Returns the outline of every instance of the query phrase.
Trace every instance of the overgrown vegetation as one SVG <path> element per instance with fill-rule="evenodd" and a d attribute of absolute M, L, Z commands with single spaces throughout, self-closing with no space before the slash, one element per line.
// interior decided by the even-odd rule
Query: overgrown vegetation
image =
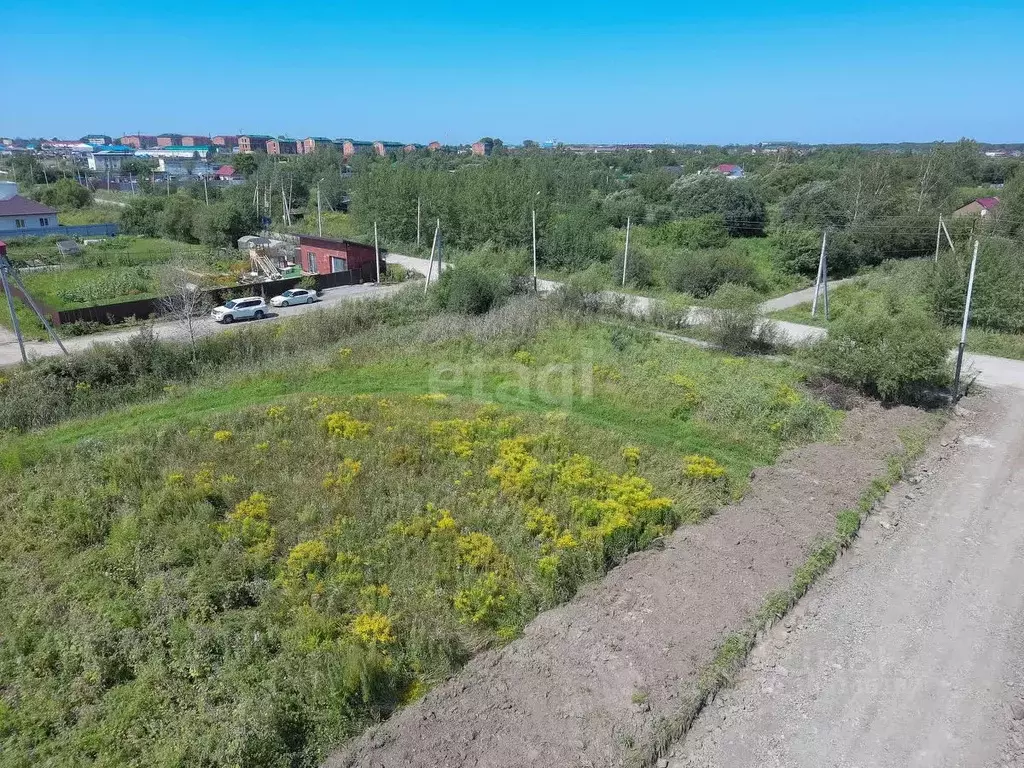
<path fill-rule="evenodd" d="M 268 327 L 254 327 L 197 341 L 197 363 L 188 348 L 149 339 L 16 371 L 2 381 L 5 426 L 25 428 L 74 415 L 95 415 L 38 432 L 7 435 L 0 446 L 0 626 L 0 674 L 5 681 L 0 749 L 9 763 L 106 761 L 127 765 L 316 765 L 326 749 L 442 679 L 480 648 L 509 640 L 538 611 L 569 598 L 578 586 L 684 521 L 697 521 L 743 489 L 752 466 L 771 461 L 782 446 L 831 434 L 837 414 L 800 392 L 798 371 L 787 365 L 679 347 L 627 326 L 560 317 L 547 302 L 522 297 L 481 316 L 432 315 L 415 289 L 401 303 L 371 302 Z"/>

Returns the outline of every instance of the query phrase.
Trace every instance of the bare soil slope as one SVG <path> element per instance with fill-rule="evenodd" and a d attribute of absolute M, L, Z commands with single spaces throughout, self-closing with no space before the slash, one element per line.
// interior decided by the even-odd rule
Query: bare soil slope
<path fill-rule="evenodd" d="M 770 591 L 786 587 L 813 540 L 834 530 L 836 513 L 854 504 L 871 480 L 885 472 L 886 458 L 900 447 L 898 431 L 924 418 L 918 411 L 866 405 L 848 413 L 839 444 L 814 444 L 786 453 L 775 466 L 758 470 L 746 498 L 700 525 L 683 527 L 668 538 L 663 549 L 636 554 L 562 608 L 546 612 L 529 625 L 524 636 L 504 648 L 479 655 L 456 677 L 329 757 L 326 766 L 440 767 L 445 766 L 601 766 L 621 764 L 635 747 L 653 739 L 659 719 L 674 715 L 726 633 L 741 628 Z"/>
<path fill-rule="evenodd" d="M 700 716 L 669 764 L 674 768 L 850 767 L 909 768 L 1024 766 L 1024 461 L 1024 395 L 1007 390 L 964 401 L 968 414 L 947 424 L 945 434 L 906 482 L 895 487 L 856 543 L 832 572 L 755 651 L 735 690 L 725 692 Z"/>

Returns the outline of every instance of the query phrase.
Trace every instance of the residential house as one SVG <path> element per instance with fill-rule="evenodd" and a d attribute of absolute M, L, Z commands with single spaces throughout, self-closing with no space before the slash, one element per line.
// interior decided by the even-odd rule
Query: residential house
<path fill-rule="evenodd" d="M 134 134 L 136 135 L 124 135 L 118 141 L 119 144 L 137 149 L 143 149 L 157 146 L 157 137 L 153 135 Z"/>
<path fill-rule="evenodd" d="M 214 178 L 219 181 L 224 181 L 234 183 L 241 183 L 244 179 L 241 173 L 236 170 L 232 165 L 223 165 L 214 171 Z"/>
<path fill-rule="evenodd" d="M 375 141 L 373 144 L 373 150 L 375 154 L 382 157 L 386 156 L 389 152 L 396 152 L 404 150 L 405 145 L 401 142 L 379 141 Z"/>
<path fill-rule="evenodd" d="M 113 142 L 110 136 L 94 134 L 82 137 L 81 142 L 94 145 L 111 145 Z"/>
<path fill-rule="evenodd" d="M 133 148 L 112 146 L 108 149 L 91 152 L 88 157 L 88 166 L 90 170 L 102 173 L 120 173 L 123 162 L 127 159 L 134 157 L 135 152 Z"/>
<path fill-rule="evenodd" d="M 202 146 L 208 146 L 212 143 L 210 137 L 198 135 L 182 135 L 180 145 L 189 147 Z"/>
<path fill-rule="evenodd" d="M 11 236 L 31 234 L 32 230 L 58 226 L 57 211 L 36 201 L 17 195 L 17 185 L 12 182 L 0 182 L 0 234 Z"/>
<path fill-rule="evenodd" d="M 959 218 L 973 216 L 986 217 L 990 215 L 995 211 L 999 204 L 1001 198 L 995 197 L 979 198 L 953 211 L 952 218 Z"/>
<path fill-rule="evenodd" d="M 179 134 L 173 134 L 170 133 L 166 134 L 161 134 L 156 137 L 156 147 L 181 146 L 182 144 L 183 135 Z"/>
<path fill-rule="evenodd" d="M 219 135 L 212 138 L 212 144 L 217 147 L 223 149 L 233 149 L 239 146 L 239 137 L 234 135 Z"/>
<path fill-rule="evenodd" d="M 721 164 L 709 170 L 713 173 L 717 173 L 722 175 L 729 179 L 739 179 L 744 177 L 745 173 L 741 166 L 731 164 Z"/>
<path fill-rule="evenodd" d="M 439 141 L 432 141 L 427 145 L 427 149 L 431 151 L 438 151 L 443 147 Z"/>
<path fill-rule="evenodd" d="M 471 153 L 475 156 L 489 156 L 493 150 L 493 141 L 488 139 L 476 142 L 471 145 Z"/>
<path fill-rule="evenodd" d="M 335 142 L 330 139 L 323 137 L 308 137 L 299 143 L 299 154 L 310 154 L 321 148 L 335 146 Z"/>
<path fill-rule="evenodd" d="M 263 152 L 267 152 L 267 142 L 274 137 L 263 135 L 240 135 L 238 138 L 238 147 L 240 152 L 244 153 Z"/>
<path fill-rule="evenodd" d="M 346 240 L 338 240 L 301 235 L 299 239 L 297 263 L 306 271 L 312 273 L 328 273 L 341 272 L 349 270 L 357 273 L 362 280 L 376 280 L 375 251 L 373 246 Z M 380 267 L 381 275 L 385 272 L 385 264 L 382 257 Z"/>
<path fill-rule="evenodd" d="M 267 140 L 266 145 L 266 152 L 270 155 L 291 155 L 298 154 L 298 143 L 295 139 L 277 138 L 272 138 Z"/>

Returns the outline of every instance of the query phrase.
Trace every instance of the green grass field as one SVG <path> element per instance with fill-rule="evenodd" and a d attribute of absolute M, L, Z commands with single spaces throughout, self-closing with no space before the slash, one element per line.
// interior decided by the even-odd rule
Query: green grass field
<path fill-rule="evenodd" d="M 184 380 L 139 374 L 154 395 L 108 410 L 105 388 L 131 386 L 83 363 L 71 385 L 72 418 L 47 429 L 0 436 L 0 624 L 0 670 L 7 694 L 0 701 L 0 765 L 105 763 L 132 766 L 317 765 L 327 749 L 442 680 L 482 649 L 509 641 L 538 612 L 567 600 L 583 584 L 679 524 L 694 524 L 745 489 L 751 468 L 772 462 L 784 446 L 833 435 L 840 416 L 801 391 L 799 372 L 787 364 L 700 351 L 625 325 L 564 317 L 534 298 L 477 318 L 407 314 L 377 325 L 364 311 L 359 331 L 327 344 L 315 334 L 338 327 L 328 316 L 236 331 L 203 342 L 219 349 L 206 373 Z M 9 398 L 31 398 L 32 382 L 17 373 L 0 383 Z M 269 350 L 260 362 L 235 362 L 260 344 Z"/>

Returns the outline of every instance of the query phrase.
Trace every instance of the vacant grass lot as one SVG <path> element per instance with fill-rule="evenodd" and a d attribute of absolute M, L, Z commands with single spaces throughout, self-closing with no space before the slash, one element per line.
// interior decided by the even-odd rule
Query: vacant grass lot
<path fill-rule="evenodd" d="M 165 387 L 157 398 L 0 440 L 0 680 L 0 765 L 314 766 L 329 748 L 447 676 L 475 652 L 514 637 L 537 612 L 569 599 L 578 586 L 681 523 L 698 521 L 744 489 L 750 468 L 773 460 L 783 446 L 832 434 L 838 415 L 801 392 L 798 372 L 784 364 L 731 357 L 664 342 L 641 330 L 560 315 L 535 299 L 474 319 L 437 316 L 368 327 L 339 343 L 314 345 L 240 369 Z M 304 335 L 301 318 L 267 333 Z M 76 397 L 98 397 L 102 382 L 84 382 Z M 241 329 L 218 344 L 248 345 Z"/>

